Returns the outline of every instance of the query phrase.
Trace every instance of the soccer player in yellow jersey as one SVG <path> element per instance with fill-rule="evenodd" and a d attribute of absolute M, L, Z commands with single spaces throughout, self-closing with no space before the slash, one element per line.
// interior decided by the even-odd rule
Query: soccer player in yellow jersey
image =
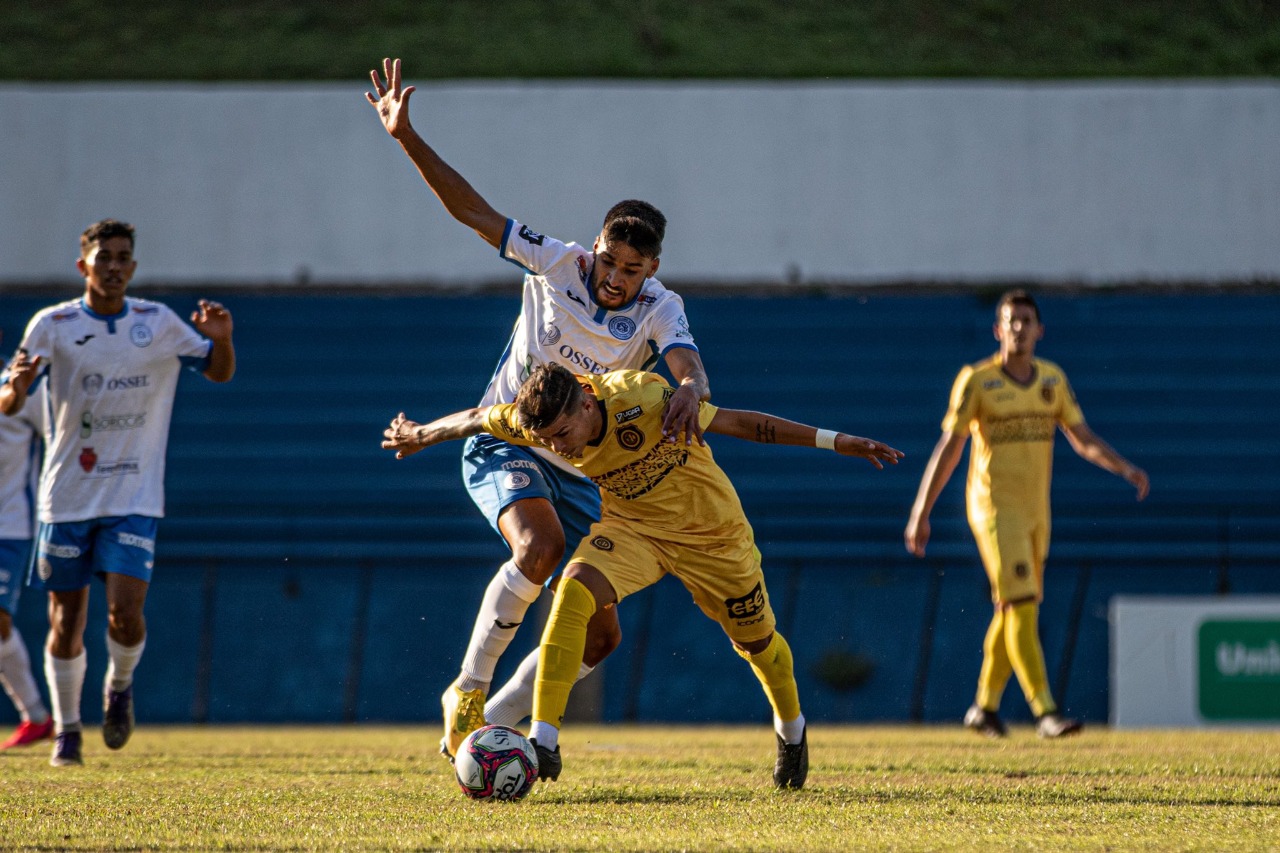
<path fill-rule="evenodd" d="M 680 579 L 705 614 L 722 625 L 738 653 L 752 666 L 773 708 L 778 751 L 773 780 L 779 788 L 802 788 L 808 769 L 807 740 L 789 646 L 777 631 L 752 530 L 730 481 L 713 459 L 710 447 L 663 438 L 662 416 L 674 390 L 660 375 L 638 371 L 617 371 L 598 376 L 577 376 L 555 363 L 537 367 L 522 386 L 514 403 L 471 409 L 422 425 L 398 416 L 385 432 L 382 447 L 397 450 L 398 459 L 438 442 L 486 432 L 511 443 L 544 446 L 567 459 L 601 488 L 602 515 L 577 547 L 556 588 L 553 606 L 541 643 L 530 735 L 538 752 L 540 778 L 556 779 L 561 769 L 558 736 L 568 697 L 582 661 L 588 623 L 592 617 L 670 573 Z M 896 463 L 903 454 L 881 442 L 807 426 L 762 413 L 718 408 L 702 401 L 698 417 L 703 431 L 766 443 L 820 447 L 867 459 L 880 469 L 884 462 Z"/>
<path fill-rule="evenodd" d="M 1010 674 L 1015 672 L 1036 720 L 1040 737 L 1058 737 L 1080 731 L 1080 722 L 1061 716 L 1049 688 L 1037 624 L 1050 536 L 1049 491 L 1055 430 L 1061 427 L 1077 455 L 1125 479 L 1136 489 L 1138 501 L 1147 497 L 1148 475 L 1116 452 L 1088 427 L 1065 375 L 1055 363 L 1034 357 L 1035 348 L 1044 333 L 1037 304 L 1025 291 L 1013 290 L 1003 295 L 996 308 L 995 337 L 1001 346 L 998 354 L 961 370 L 955 381 L 940 438 L 927 465 L 904 534 L 907 551 L 922 558 L 930 536 L 929 513 L 957 465 L 968 437 L 973 437 L 966 491 L 967 516 L 990 582 L 995 610 L 984 641 L 984 654 L 975 702 L 964 718 L 965 726 L 994 738 L 1007 734 L 997 711 Z"/>

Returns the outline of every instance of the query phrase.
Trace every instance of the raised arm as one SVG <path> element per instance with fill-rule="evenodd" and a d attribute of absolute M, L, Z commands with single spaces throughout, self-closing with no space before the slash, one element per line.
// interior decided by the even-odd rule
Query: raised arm
<path fill-rule="evenodd" d="M 365 92 L 366 98 L 375 108 L 386 130 L 400 144 L 417 168 L 422 177 L 450 214 L 461 223 L 473 229 L 494 248 L 499 248 L 506 224 L 506 217 L 499 213 L 458 173 L 440 158 L 411 125 L 409 114 L 409 100 L 416 87 L 401 88 L 401 61 L 383 59 L 384 81 L 376 69 L 370 72 L 375 93 Z"/>
<path fill-rule="evenodd" d="M 670 400 L 664 413 L 662 430 L 666 441 L 674 443 L 683 435 L 685 444 L 690 446 L 695 439 L 699 444 L 705 445 L 699 419 L 699 402 L 710 400 L 709 380 L 699 354 L 696 350 L 686 347 L 675 347 L 666 352 L 665 361 L 678 385 Z"/>
<path fill-rule="evenodd" d="M 220 383 L 230 381 L 236 371 L 236 356 L 232 340 L 233 324 L 231 313 L 219 303 L 204 299 L 198 301 L 198 308 L 192 314 L 190 319 L 194 327 L 213 343 L 208 366 L 204 372 L 204 376 L 212 381 Z"/>
<path fill-rule="evenodd" d="M 1144 500 L 1149 491 L 1149 479 L 1145 471 L 1129 462 L 1092 431 L 1084 421 L 1063 429 L 1074 451 L 1084 459 L 1122 478 L 1135 488 L 1137 493 L 1137 500 Z"/>
<path fill-rule="evenodd" d="M 484 419 L 489 407 L 482 407 L 465 410 L 448 415 L 424 425 L 407 419 L 403 412 L 399 413 L 384 432 L 381 448 L 396 450 L 396 459 L 403 459 L 425 448 L 445 441 L 466 438 L 483 432 Z"/>
<path fill-rule="evenodd" d="M 935 447 L 925 469 L 904 535 L 905 548 L 916 557 L 923 557 L 931 531 L 929 517 L 934 504 L 957 466 L 968 436 L 960 432 L 944 432 Z"/>
<path fill-rule="evenodd" d="M 30 386 L 38 375 L 41 361 L 41 356 L 30 357 L 24 349 L 19 349 L 14 360 L 9 364 L 6 379 L 0 386 L 0 413 L 7 416 L 15 415 L 21 411 L 25 404 Z"/>
<path fill-rule="evenodd" d="M 750 411 L 719 408 L 705 431 L 762 443 L 817 447 L 834 450 L 841 455 L 865 458 L 879 469 L 883 469 L 883 461 L 894 465 L 903 457 L 903 453 L 879 441 L 817 428 L 764 413 Z"/>

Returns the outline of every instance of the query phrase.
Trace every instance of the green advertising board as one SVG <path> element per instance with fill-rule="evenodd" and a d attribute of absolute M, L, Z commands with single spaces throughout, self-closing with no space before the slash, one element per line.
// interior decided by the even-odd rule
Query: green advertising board
<path fill-rule="evenodd" d="M 1210 619 L 1201 623 L 1198 634 L 1199 680 L 1199 713 L 1205 720 L 1280 721 L 1280 619 Z"/>

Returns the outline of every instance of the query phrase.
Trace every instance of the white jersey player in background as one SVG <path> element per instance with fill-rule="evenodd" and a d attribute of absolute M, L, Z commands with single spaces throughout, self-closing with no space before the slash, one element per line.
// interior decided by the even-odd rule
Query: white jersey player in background
<path fill-rule="evenodd" d="M 53 766 L 82 764 L 80 702 L 86 668 L 83 634 L 87 617 L 90 582 L 95 575 L 104 581 L 108 614 L 107 644 L 109 664 L 104 682 L 104 742 L 111 749 L 123 748 L 134 727 L 132 677 L 145 645 L 146 630 L 143 607 L 152 574 L 158 521 L 164 514 L 163 479 L 168 432 L 178 377 L 183 365 L 200 370 L 213 382 L 229 382 L 235 370 L 231 314 L 218 303 L 201 300 L 191 318 L 194 330 L 165 305 L 124 295 L 136 267 L 133 226 L 105 219 L 89 227 L 81 237 L 77 268 L 86 283 L 83 297 L 41 310 L 32 318 L 0 392 L 0 412 L 12 416 L 24 409 L 33 382 L 46 382 L 46 450 L 37 502 L 39 523 L 29 585 L 49 591 L 50 632 L 44 654 L 55 727 Z"/>
<path fill-rule="evenodd" d="M 651 369 L 661 357 L 678 383 L 662 424 L 667 440 L 703 443 L 698 418 L 699 402 L 710 398 L 709 383 L 684 314 L 683 300 L 655 280 L 666 220 L 653 205 L 631 199 L 610 209 L 592 249 L 544 236 L 496 211 L 422 139 L 410 123 L 408 105 L 414 86 L 402 88 L 400 61 L 383 61 L 383 76 L 371 71 L 375 93 L 365 93 L 389 134 L 397 140 L 448 212 L 525 271 L 522 312 L 480 406 L 511 403 L 533 367 L 556 362 L 575 372 L 600 374 L 617 369 Z M 548 451 L 511 445 L 486 435 L 468 440 L 463 457 L 464 477 L 471 497 L 512 551 L 487 587 L 459 675 L 442 696 L 445 731 L 441 750 L 452 757 L 465 735 L 488 721 L 514 725 L 530 713 L 537 651 L 526 658 L 511 681 L 485 705 L 496 665 L 541 589 L 561 565 L 601 513 L 597 488 L 566 462 Z M 619 645 L 621 633 L 613 607 L 591 620 L 581 678 Z"/>
<path fill-rule="evenodd" d="M 34 504 L 44 432 L 41 417 L 43 413 L 42 400 L 34 399 L 15 417 L 0 416 L 0 684 L 11 699 L 21 719 L 18 727 L 0 746 L 0 750 L 32 744 L 52 737 L 53 723 L 32 672 L 28 650 L 13 621 L 28 568 L 35 529 Z M 4 364 L 0 359 L 0 382 Z M 37 388 L 33 393 L 43 395 Z"/>

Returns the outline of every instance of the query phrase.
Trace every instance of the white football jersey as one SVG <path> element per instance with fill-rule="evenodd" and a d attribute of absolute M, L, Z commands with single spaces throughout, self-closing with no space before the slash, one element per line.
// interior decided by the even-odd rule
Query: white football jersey
<path fill-rule="evenodd" d="M 37 485 L 44 429 L 43 425 L 44 399 L 43 382 L 31 389 L 27 403 L 21 411 L 11 417 L 0 414 L 0 539 L 22 540 L 34 538 L 35 526 L 33 507 Z"/>
<path fill-rule="evenodd" d="M 622 309 L 612 310 L 596 305 L 590 286 L 595 254 L 573 242 L 567 244 L 533 231 L 514 220 L 508 220 L 499 251 L 503 258 L 525 269 L 521 315 L 517 319 L 511 338 L 479 405 L 484 406 L 513 402 L 522 383 L 536 366 L 555 361 L 575 373 L 598 375 L 621 369 L 651 370 L 670 349 L 681 346 L 696 350 L 681 298 L 654 278 L 646 279 L 636 299 Z M 536 448 L 540 454 L 562 469 L 581 476 L 567 461 L 553 453 Z"/>
<path fill-rule="evenodd" d="M 203 368 L 213 345 L 162 303 L 127 297 L 123 311 L 111 317 L 94 314 L 79 298 L 41 310 L 29 323 L 21 346 L 31 355 L 43 357 L 40 381 L 47 382 L 46 450 L 37 502 L 39 519 L 46 524 L 134 514 L 162 518 L 164 511 L 163 479 L 169 428 L 178 375 L 184 365 Z"/>

